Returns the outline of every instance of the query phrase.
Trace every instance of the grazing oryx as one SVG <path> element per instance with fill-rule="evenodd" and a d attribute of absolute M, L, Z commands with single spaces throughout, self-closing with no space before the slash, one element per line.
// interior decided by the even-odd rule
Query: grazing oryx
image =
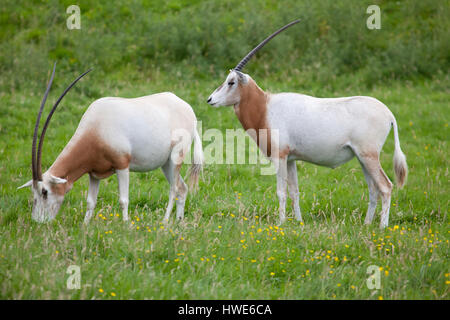
<path fill-rule="evenodd" d="M 235 113 L 245 130 L 249 130 L 256 134 L 250 134 L 260 148 L 277 167 L 277 194 L 279 201 L 280 224 L 285 221 L 286 183 L 293 202 L 296 220 L 302 221 L 299 203 L 297 173 L 295 160 L 301 160 L 323 166 L 334 168 L 350 160 L 356 156 L 361 164 L 369 189 L 369 204 L 365 224 L 371 224 L 379 197 L 381 197 L 382 206 L 380 227 L 386 227 L 388 223 L 392 184 L 383 170 L 379 160 L 380 152 L 392 126 L 395 140 L 394 167 L 398 185 L 402 187 L 405 183 L 407 175 L 406 157 L 401 150 L 396 119 L 389 109 L 384 104 L 372 97 L 359 96 L 336 98 L 320 98 L 294 93 L 271 94 L 263 91 L 250 76 L 240 71 L 255 53 L 276 35 L 300 20 L 296 20 L 282 28 L 267 38 L 251 51 L 247 55 L 229 74 L 224 83 L 211 94 L 207 101 L 213 107 L 233 105 Z"/>
<path fill-rule="evenodd" d="M 194 163 L 190 170 L 189 182 L 193 187 L 198 181 L 198 177 L 203 161 L 203 153 L 200 139 L 196 130 L 197 124 L 196 117 L 190 105 L 172 93 L 160 93 L 132 99 L 113 97 L 102 98 L 93 102 L 84 114 L 75 133 L 48 171 L 42 174 L 41 165 L 42 147 L 46 130 L 53 113 L 64 96 L 70 89 L 85 73 L 78 78 L 67 88 L 54 105 L 43 127 L 36 154 L 37 133 L 41 115 L 53 80 L 56 63 L 43 99 L 35 126 L 32 147 L 32 179 L 21 187 L 31 186 L 34 198 L 32 218 L 39 222 L 52 220 L 58 212 L 65 195 L 72 187 L 74 182 L 86 173 L 90 176 L 85 222 L 89 222 L 96 204 L 100 180 L 116 173 L 118 178 L 120 202 L 124 221 L 128 220 L 129 171 L 149 171 L 161 167 L 170 185 L 169 201 L 164 219 L 168 220 L 175 201 L 177 209 L 177 218 L 183 218 L 185 201 L 188 189 L 180 174 L 181 165 L 194 139 Z"/>

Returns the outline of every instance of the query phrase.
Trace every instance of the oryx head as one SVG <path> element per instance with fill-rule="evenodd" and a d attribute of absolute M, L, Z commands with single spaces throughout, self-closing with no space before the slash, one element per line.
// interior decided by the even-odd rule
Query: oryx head
<path fill-rule="evenodd" d="M 250 76 L 241 72 L 242 68 L 244 67 L 254 54 L 273 38 L 280 33 L 291 26 L 299 22 L 301 20 L 295 20 L 275 32 L 264 40 L 252 50 L 239 62 L 235 68 L 231 70 L 226 79 L 209 97 L 207 101 L 210 105 L 215 107 L 224 106 L 228 106 L 238 104 L 240 100 L 240 93 L 242 86 L 244 86 L 251 80 Z"/>
<path fill-rule="evenodd" d="M 32 168 L 32 179 L 18 188 L 31 187 L 33 194 L 33 200 L 32 219 L 38 222 L 45 222 L 54 219 L 58 212 L 64 198 L 64 185 L 68 181 L 63 178 L 53 176 L 47 172 L 42 174 L 41 162 L 42 148 L 45 135 L 47 129 L 51 118 L 57 107 L 66 94 L 75 84 L 80 79 L 91 70 L 86 71 L 70 84 L 64 91 L 53 106 L 46 120 L 41 133 L 36 153 L 38 130 L 42 112 L 54 78 L 56 65 L 55 63 L 51 77 L 47 87 L 40 107 L 35 125 L 32 146 L 31 164 Z"/>

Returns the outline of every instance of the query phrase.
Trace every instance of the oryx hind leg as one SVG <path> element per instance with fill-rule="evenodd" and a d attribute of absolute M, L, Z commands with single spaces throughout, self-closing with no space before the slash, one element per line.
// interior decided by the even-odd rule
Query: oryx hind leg
<path fill-rule="evenodd" d="M 374 215 L 379 197 L 377 188 L 374 182 L 364 166 L 362 166 L 362 169 L 368 186 L 369 194 L 369 202 L 367 211 L 364 223 L 369 225 L 373 221 Z"/>
<path fill-rule="evenodd" d="M 373 189 L 368 181 L 369 189 L 369 196 L 370 200 L 368 212 L 368 216 L 365 221 L 369 221 L 370 215 L 373 217 L 372 209 L 374 212 L 378 196 L 381 197 L 382 205 L 380 228 L 388 227 L 390 204 L 392 189 L 392 183 L 387 176 L 381 166 L 379 159 L 379 153 L 375 151 L 358 154 L 358 158 L 367 174 L 370 178 L 375 187 Z"/>
<path fill-rule="evenodd" d="M 176 216 L 178 220 L 180 220 L 184 218 L 184 212 L 186 197 L 187 199 L 188 188 L 186 184 L 180 174 L 179 175 L 177 185 L 176 207 Z"/>
<path fill-rule="evenodd" d="M 177 154 L 173 154 L 168 160 L 162 167 L 162 170 L 166 178 L 170 185 L 169 200 L 163 221 L 168 222 L 171 213 L 173 209 L 174 204 L 176 201 L 177 213 L 177 219 L 181 219 L 184 217 L 184 213 L 185 201 L 187 196 L 188 188 L 186 184 L 183 180 L 180 174 L 183 158 L 184 160 L 183 153 L 177 152 Z"/>

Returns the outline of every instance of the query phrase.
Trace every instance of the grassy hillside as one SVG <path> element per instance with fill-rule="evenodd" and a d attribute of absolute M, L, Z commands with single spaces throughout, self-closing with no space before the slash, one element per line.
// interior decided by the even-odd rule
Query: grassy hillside
<path fill-rule="evenodd" d="M 429 78 L 443 76 L 449 69 L 449 21 L 450 7 L 448 1 L 359 1 L 355 0 L 337 1 L 215 1 L 187 1 L 183 0 L 161 1 L 116 1 L 112 4 L 100 1 L 78 1 L 81 11 L 81 30 L 68 30 L 66 26 L 67 8 L 72 1 L 18 1 L 4 0 L 0 11 L 0 71 L 2 75 L 0 89 L 5 90 L 30 86 L 50 68 L 51 61 L 58 60 L 65 73 L 94 67 L 102 77 L 115 75 L 122 79 L 128 76 L 147 79 L 160 69 L 171 73 L 180 72 L 188 79 L 216 76 L 234 66 L 244 54 L 272 31 L 299 17 L 302 22 L 276 39 L 261 52 L 247 69 L 262 77 L 285 77 L 288 70 L 296 86 L 307 86 L 313 83 L 336 86 L 342 76 L 352 76 L 360 83 L 368 86 L 394 79 Z M 371 4 L 378 4 L 381 8 L 381 30 L 366 29 L 366 8 Z"/>

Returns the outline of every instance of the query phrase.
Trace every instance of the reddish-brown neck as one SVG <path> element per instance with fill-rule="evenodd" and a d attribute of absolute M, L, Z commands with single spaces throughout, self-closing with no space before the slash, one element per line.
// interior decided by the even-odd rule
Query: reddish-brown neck
<path fill-rule="evenodd" d="M 269 156 L 271 147 L 270 138 L 270 132 L 267 119 L 267 110 L 268 94 L 263 91 L 251 78 L 247 84 L 240 84 L 240 102 L 234 106 L 235 113 L 245 130 L 255 130 L 256 136 L 256 141 L 261 150 Z M 264 130 L 268 133 L 263 137 L 267 136 L 267 142 L 260 138 L 262 132 L 259 130 Z"/>
<path fill-rule="evenodd" d="M 55 191 L 64 194 L 70 190 L 74 182 L 87 173 L 93 174 L 99 178 L 105 178 L 113 174 L 115 169 L 123 169 L 128 167 L 130 159 L 129 155 L 119 153 L 112 149 L 103 141 L 99 137 L 95 132 L 91 131 L 85 133 L 69 142 L 50 168 L 49 173 L 57 177 L 66 179 L 68 183 L 62 184 L 57 186 Z"/>

